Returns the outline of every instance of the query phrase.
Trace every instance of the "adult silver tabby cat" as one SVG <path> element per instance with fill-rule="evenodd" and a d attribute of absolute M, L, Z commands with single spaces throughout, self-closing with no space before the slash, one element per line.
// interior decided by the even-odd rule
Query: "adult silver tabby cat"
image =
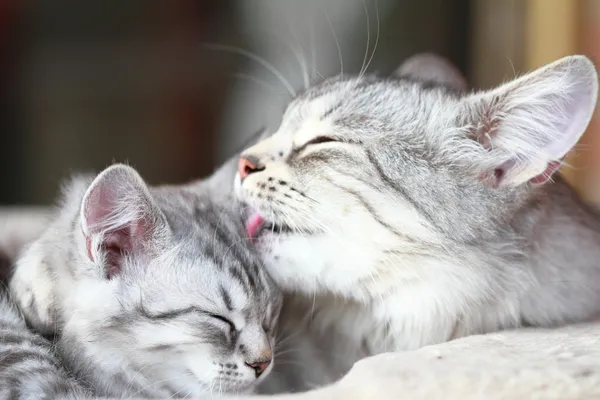
<path fill-rule="evenodd" d="M 600 312 L 600 217 L 583 204 L 560 177 L 553 174 L 586 129 L 595 108 L 598 87 L 595 67 L 585 56 L 569 56 L 491 90 L 472 93 L 464 91 L 464 81 L 449 64 L 432 56 L 419 56 L 404 64 L 397 77 L 336 77 L 309 89 L 289 104 L 277 133 L 243 152 L 235 185 L 239 197 L 256 211 L 247 218 L 247 232 L 253 237 L 271 275 L 287 291 L 299 293 L 311 318 L 312 344 L 300 343 L 294 366 L 281 375 L 293 376 L 291 386 L 300 389 L 340 377 L 356 360 L 376 353 L 413 349 L 467 335 L 526 325 L 549 326 L 590 319 Z M 328 359 L 327 367 L 314 361 Z"/>
<path fill-rule="evenodd" d="M 240 233 L 243 229 L 235 202 L 217 202 L 211 191 L 211 180 L 194 186 L 149 188 L 133 168 L 115 164 L 93 179 L 77 178 L 68 185 L 64 203 L 49 227 L 27 250 L 17 263 L 10 285 L 11 293 L 31 325 L 41 332 L 58 335 L 57 350 L 80 383 L 91 389 L 96 396 L 160 398 L 199 396 L 211 393 L 244 392 L 254 388 L 271 370 L 276 322 L 281 305 L 281 295 L 261 266 L 259 258 Z M 11 351 L 4 336 L 0 340 L 0 371 L 6 376 L 12 373 L 16 380 L 27 369 L 47 368 L 46 362 L 34 355 L 12 358 L 8 364 L 2 353 Z M 30 388 L 24 385 L 22 393 L 16 386 L 12 389 L 24 396 Z M 46 397 L 53 398 L 51 389 L 47 387 Z"/>

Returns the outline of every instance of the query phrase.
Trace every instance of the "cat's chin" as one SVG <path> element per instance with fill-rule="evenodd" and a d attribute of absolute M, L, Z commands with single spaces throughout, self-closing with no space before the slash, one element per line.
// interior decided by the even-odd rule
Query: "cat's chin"
<path fill-rule="evenodd" d="M 218 388 L 219 392 L 237 395 L 244 394 L 252 394 L 257 386 L 255 382 L 235 381 L 231 381 L 227 379 L 217 379 L 207 387 L 207 393 L 214 394 L 216 388 Z"/>

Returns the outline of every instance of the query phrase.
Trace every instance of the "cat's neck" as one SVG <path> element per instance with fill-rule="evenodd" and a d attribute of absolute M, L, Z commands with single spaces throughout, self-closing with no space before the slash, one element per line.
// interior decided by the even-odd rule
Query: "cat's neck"
<path fill-rule="evenodd" d="M 587 252 L 591 251 L 600 255 L 600 211 L 582 201 L 575 191 L 565 180 L 562 176 L 557 175 L 553 183 L 547 184 L 540 188 L 526 205 L 516 215 L 512 222 L 515 229 L 532 243 L 537 242 L 542 245 L 551 243 L 555 247 L 557 252 L 567 252 L 572 254 L 574 250 Z M 584 239 L 583 243 L 576 239 Z"/>
<path fill-rule="evenodd" d="M 531 200 L 520 209 L 511 224 L 510 233 L 494 242 L 467 245 L 451 250 L 453 257 L 439 258 L 416 256 L 404 259 L 401 268 L 411 265 L 418 266 L 423 279 L 398 284 L 391 276 L 380 289 L 374 288 L 368 297 L 338 299 L 329 295 L 317 302 L 319 309 L 313 310 L 314 299 L 306 299 L 305 307 L 311 310 L 314 325 L 325 331 L 336 329 L 350 341 L 360 343 L 370 353 L 394 350 L 407 350 L 450 340 L 458 337 L 527 325 L 550 326 L 591 319 L 600 313 L 600 215 L 579 199 L 563 178 L 557 177 L 555 182 L 540 188 Z"/>
<path fill-rule="evenodd" d="M 554 183 L 544 186 L 533 203 L 524 209 L 519 221 L 514 221 L 518 230 L 528 241 L 529 266 L 536 282 L 523 297 L 521 302 L 523 323 L 534 325 L 545 325 L 592 319 L 600 314 L 600 213 L 589 205 L 584 203 L 562 177 L 557 176 Z"/>

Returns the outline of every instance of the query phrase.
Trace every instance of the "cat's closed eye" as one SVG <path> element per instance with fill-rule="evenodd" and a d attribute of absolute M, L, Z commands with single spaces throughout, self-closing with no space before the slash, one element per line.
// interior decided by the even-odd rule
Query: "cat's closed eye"
<path fill-rule="evenodd" d="M 312 139 L 305 143 L 303 147 L 311 145 L 321 144 L 323 143 L 336 142 L 337 140 L 331 137 L 325 136 L 319 136 Z"/>
<path fill-rule="evenodd" d="M 302 145 L 297 148 L 295 152 L 301 152 L 310 146 L 327 143 L 335 142 L 339 141 L 329 136 L 318 136 L 306 142 Z"/>

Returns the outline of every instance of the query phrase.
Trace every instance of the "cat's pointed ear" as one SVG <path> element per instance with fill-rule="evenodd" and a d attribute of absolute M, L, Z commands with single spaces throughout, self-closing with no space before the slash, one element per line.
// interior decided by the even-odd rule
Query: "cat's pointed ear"
<path fill-rule="evenodd" d="M 460 114 L 466 121 L 465 125 L 470 135 L 479 145 L 481 157 L 478 161 L 478 172 L 493 186 L 519 185 L 526 182 L 543 183 L 560 167 L 562 159 L 576 144 L 584 132 L 595 109 L 598 87 L 596 70 L 592 62 L 584 56 L 570 56 L 559 60 L 490 91 L 472 95 L 465 98 Z"/>
<path fill-rule="evenodd" d="M 82 202 L 80 214 L 81 218 L 81 226 L 85 242 L 88 257 L 105 268 L 106 277 L 110 278 L 121 272 L 125 257 L 143 251 L 150 251 L 160 237 L 165 234 L 167 224 L 163 214 L 154 203 L 145 183 L 138 173 L 131 167 L 118 164 L 108 168 L 97 176 L 86 191 Z"/>
<path fill-rule="evenodd" d="M 418 80 L 432 82 L 459 90 L 463 91 L 467 90 L 468 86 L 467 81 L 458 69 L 448 60 L 440 56 L 430 53 L 420 53 L 408 58 L 395 72 L 396 76 L 406 77 Z"/>

